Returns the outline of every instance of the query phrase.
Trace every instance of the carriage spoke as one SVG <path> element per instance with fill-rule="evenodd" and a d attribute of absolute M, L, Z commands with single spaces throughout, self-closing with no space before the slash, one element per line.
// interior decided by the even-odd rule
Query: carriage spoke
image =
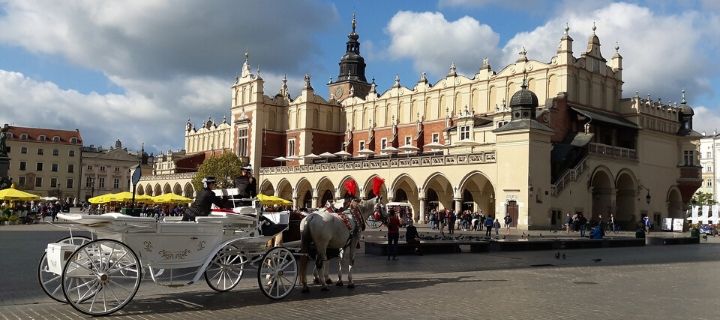
<path fill-rule="evenodd" d="M 133 291 L 129 289 L 112 280 L 109 280 L 110 283 L 115 285 L 128 292 L 132 292 Z"/>
<path fill-rule="evenodd" d="M 118 305 L 122 303 L 121 302 L 120 299 L 119 299 L 114 291 L 115 290 L 111 287 L 113 286 L 107 286 L 110 291 L 110 292 L 113 296 Z"/>

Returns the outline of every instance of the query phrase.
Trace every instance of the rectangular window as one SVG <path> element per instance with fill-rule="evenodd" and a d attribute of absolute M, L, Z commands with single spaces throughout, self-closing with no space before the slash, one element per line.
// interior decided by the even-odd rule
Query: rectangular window
<path fill-rule="evenodd" d="M 105 166 L 100 166 L 100 172 L 105 172 L 106 169 Z"/>
<path fill-rule="evenodd" d="M 73 164 L 69 164 L 68 167 L 68 173 L 74 173 L 74 166 Z"/>
<path fill-rule="evenodd" d="M 53 149 L 52 155 L 55 156 L 59 156 L 59 150 L 57 149 Z"/>
<path fill-rule="evenodd" d="M 18 178 L 18 181 L 19 187 L 25 187 L 26 181 L 26 177 L 22 176 Z"/>
<path fill-rule="evenodd" d="M 387 147 L 387 140 L 388 139 L 384 138 L 382 139 L 381 140 L 381 150 L 386 149 Z"/>
<path fill-rule="evenodd" d="M 67 189 L 71 189 L 73 188 L 74 182 L 72 178 L 68 178 L 66 182 L 66 187 Z"/>
<path fill-rule="evenodd" d="M 37 163 L 36 167 L 36 171 L 43 171 L 43 163 Z"/>
<path fill-rule="evenodd" d="M 359 144 L 359 148 L 360 150 L 364 150 L 365 148 L 365 141 L 360 141 Z"/>
<path fill-rule="evenodd" d="M 115 167 L 114 170 L 114 172 L 119 173 L 120 169 L 119 167 Z"/>
<path fill-rule="evenodd" d="M 101 189 L 105 188 L 105 178 L 101 177 L 100 179 L 99 177 L 99 186 L 97 186 Z"/>
<path fill-rule="evenodd" d="M 711 152 L 707 152 L 706 154 L 706 158 L 711 158 Z"/>
<path fill-rule="evenodd" d="M 69 153 L 69 157 L 74 157 L 75 155 L 75 154 L 74 150 L 70 150 Z"/>
<path fill-rule="evenodd" d="M 35 187 L 42 187 L 42 178 L 40 177 L 36 177 L 35 180 Z"/>
<path fill-rule="evenodd" d="M 119 181 L 121 181 L 117 178 L 114 178 L 113 183 L 113 189 L 119 189 Z"/>
<path fill-rule="evenodd" d="M 410 136 L 406 136 L 405 139 L 405 145 L 411 145 L 412 139 L 412 137 Z"/>
<path fill-rule="evenodd" d="M 37 155 L 42 155 L 44 154 L 44 150 L 41 148 L 39 148 L 37 152 Z"/>
<path fill-rule="evenodd" d="M 26 148 L 28 147 L 23 147 L 25 146 L 21 147 L 21 154 L 27 154 L 28 149 Z"/>
<path fill-rule="evenodd" d="M 89 170 L 89 171 L 93 169 L 94 168 L 90 165 L 88 165 L 87 170 Z"/>
<path fill-rule="evenodd" d="M 20 163 L 19 170 L 21 171 L 25 171 L 26 169 L 26 162 L 22 161 Z"/>
<path fill-rule="evenodd" d="M 54 172 L 58 172 L 58 164 L 54 163 L 51 166 L 51 171 Z"/>
<path fill-rule="evenodd" d="M 88 176 L 86 178 L 86 185 L 85 187 L 87 188 L 91 188 L 92 186 L 92 177 Z"/>
<path fill-rule="evenodd" d="M 684 166 L 693 166 L 694 164 L 694 151 L 692 150 L 685 150 L 684 153 Z"/>
<path fill-rule="evenodd" d="M 287 152 L 288 156 L 294 156 L 295 154 L 295 141 L 294 139 L 290 139 L 288 142 L 288 150 Z"/>
<path fill-rule="evenodd" d="M 238 155 L 242 157 L 247 156 L 248 133 L 248 129 L 246 128 L 242 128 L 238 130 Z"/>
<path fill-rule="evenodd" d="M 435 143 L 439 143 L 439 133 L 433 133 L 432 136 L 432 142 Z"/>
<path fill-rule="evenodd" d="M 57 178 L 51 178 L 50 187 L 52 188 L 56 188 L 57 186 Z"/>
<path fill-rule="evenodd" d="M 470 139 L 470 127 L 468 126 L 461 126 L 460 129 L 460 140 L 466 140 Z"/>

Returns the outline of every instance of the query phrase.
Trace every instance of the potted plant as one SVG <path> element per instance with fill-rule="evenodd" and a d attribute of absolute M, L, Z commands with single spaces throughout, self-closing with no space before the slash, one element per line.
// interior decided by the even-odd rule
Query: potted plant
<path fill-rule="evenodd" d="M 17 215 L 13 214 L 7 218 L 9 223 L 9 224 L 14 225 L 19 221 L 19 217 Z"/>
<path fill-rule="evenodd" d="M 0 215 L 0 225 L 4 225 L 8 223 L 8 218 L 4 215 Z"/>

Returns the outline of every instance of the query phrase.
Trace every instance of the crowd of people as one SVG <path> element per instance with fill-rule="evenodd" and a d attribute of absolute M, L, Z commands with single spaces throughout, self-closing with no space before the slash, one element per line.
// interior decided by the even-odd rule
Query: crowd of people
<path fill-rule="evenodd" d="M 59 201 L 28 201 L 24 202 L 4 202 L 0 205 L 0 209 L 3 215 L 8 216 L 14 215 L 18 217 L 18 223 L 25 224 L 29 224 L 38 223 L 45 220 L 46 218 L 50 218 L 54 222 L 57 218 L 57 214 L 61 212 L 69 212 L 70 206 L 71 204 Z"/>
<path fill-rule="evenodd" d="M 504 226 L 506 234 L 513 222 L 511 215 L 506 215 L 501 222 L 498 218 L 489 214 L 485 214 L 482 210 L 474 212 L 466 210 L 456 214 L 455 210 L 447 209 L 432 209 L 427 218 L 431 230 L 439 230 L 444 236 L 446 227 L 449 234 L 454 234 L 456 229 L 464 231 L 481 231 L 485 230 L 486 237 L 491 237 L 494 229 L 496 237 L 500 233 L 500 229 Z"/>

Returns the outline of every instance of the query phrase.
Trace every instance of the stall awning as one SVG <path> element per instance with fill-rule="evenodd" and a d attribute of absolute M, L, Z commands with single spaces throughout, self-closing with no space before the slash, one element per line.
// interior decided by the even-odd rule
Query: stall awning
<path fill-rule="evenodd" d="M 571 107 L 571 109 L 586 117 L 590 118 L 594 121 L 604 122 L 610 124 L 629 128 L 636 129 L 640 128 L 634 123 L 623 118 L 619 116 L 607 115 L 592 111 L 590 111 L 576 107 Z"/>

